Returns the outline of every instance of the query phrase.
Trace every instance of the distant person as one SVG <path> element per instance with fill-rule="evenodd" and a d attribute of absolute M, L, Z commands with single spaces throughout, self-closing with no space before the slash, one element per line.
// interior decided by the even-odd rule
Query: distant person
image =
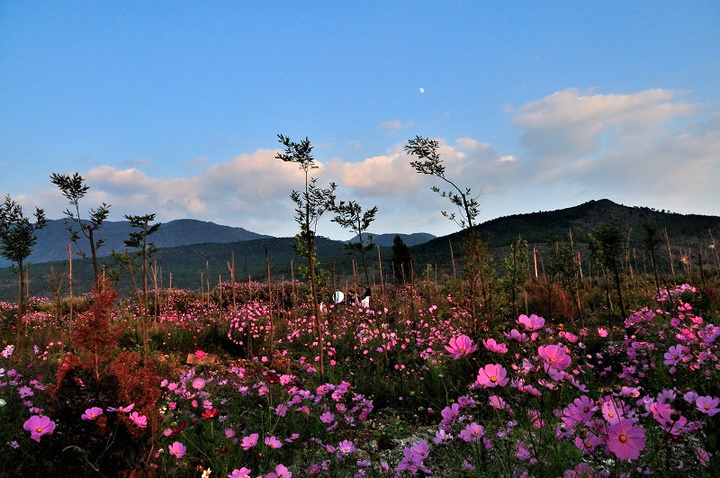
<path fill-rule="evenodd" d="M 368 287 L 365 292 L 360 302 L 361 307 L 368 309 L 370 306 L 371 289 Z"/>

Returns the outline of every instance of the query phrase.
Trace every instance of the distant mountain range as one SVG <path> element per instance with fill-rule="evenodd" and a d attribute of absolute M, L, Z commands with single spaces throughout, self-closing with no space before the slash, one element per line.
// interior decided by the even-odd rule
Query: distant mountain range
<path fill-rule="evenodd" d="M 666 248 L 663 231 L 667 233 L 676 262 L 683 255 L 691 255 L 707 250 L 705 260 L 712 263 L 714 251 L 708 248 L 712 241 L 720 239 L 720 216 L 686 215 L 640 207 L 628 207 L 603 199 L 560 210 L 512 215 L 491 220 L 476 226 L 476 231 L 488 245 L 496 270 L 502 270 L 502 258 L 507 256 L 509 246 L 520 236 L 536 247 L 541 260 L 551 242 L 559 240 L 567 241 L 571 233 L 577 249 L 587 250 L 587 232 L 599 224 L 615 220 L 628 237 L 627 247 L 642 256 L 645 222 L 658 227 L 664 252 Z M 201 276 L 206 284 L 229 279 L 228 263 L 234 259 L 236 280 L 258 279 L 263 281 L 266 276 L 265 253 L 269 257 L 273 278 L 277 280 L 299 278 L 297 267 L 304 262 L 292 250 L 293 238 L 278 238 L 257 234 L 244 229 L 195 220 L 179 220 L 166 223 L 151 239 L 159 249 L 154 258 L 162 271 L 163 285 L 168 287 L 171 273 L 173 287 L 199 289 Z M 50 296 L 51 272 L 57 276 L 67 270 L 67 250 L 68 236 L 63 220 L 56 220 L 38 233 L 39 241 L 30 260 L 31 294 Z M 417 276 L 424 274 L 429 264 L 439 275 L 452 273 L 453 258 L 460 269 L 463 262 L 462 245 L 467 237 L 467 230 L 441 237 L 420 233 L 400 236 L 410 248 Z M 318 238 L 316 245 L 321 266 L 330 272 L 338 284 L 356 280 L 362 275 L 359 252 L 346 249 L 347 242 Z M 390 264 L 394 234 L 374 234 L 373 241 L 379 248 L 367 255 L 373 281 L 379 281 L 378 256 L 382 262 L 385 279 L 391 276 Z M 108 222 L 100 229 L 107 242 L 101 250 L 106 255 L 112 250 L 124 250 L 123 242 L 130 230 L 128 222 Z M 16 274 L 5 268 L 0 270 L 0 300 L 13 300 L 17 292 Z M 78 290 L 88 291 L 92 280 L 89 262 L 76 259 L 74 263 L 74 281 Z M 123 283 L 117 286 L 127 291 L 128 283 Z M 664 253 L 663 259 L 667 266 L 668 254 Z"/>
<path fill-rule="evenodd" d="M 151 236 L 151 241 L 159 248 L 173 247 L 203 243 L 226 243 L 266 238 L 271 237 L 255 233 L 239 227 L 222 226 L 214 223 L 190 219 L 182 219 L 163 223 L 158 231 Z M 37 231 L 38 241 L 28 262 L 37 264 L 41 263 L 68 260 L 68 253 L 69 233 L 66 227 L 66 219 L 49 220 L 44 228 Z M 105 242 L 98 252 L 100 256 L 109 256 L 112 250 L 125 251 L 124 243 L 132 229 L 128 221 L 105 221 L 99 231 L 99 236 L 103 238 Z M 89 255 L 89 249 L 86 238 L 80 238 L 80 245 L 85 253 Z M 0 267 L 5 267 L 9 264 L 4 258 L 0 258 Z"/>
<path fill-rule="evenodd" d="M 209 222 L 191 219 L 182 219 L 163 223 L 158 231 L 150 236 L 150 241 L 159 249 L 210 243 L 215 244 L 224 244 L 262 239 L 270 239 L 274 237 L 249 231 L 241 227 L 224 226 Z M 49 220 L 44 228 L 37 231 L 38 242 L 27 262 L 35 264 L 67 260 L 69 237 L 65 219 Z M 125 251 L 124 243 L 132 229 L 128 221 L 105 221 L 99 231 L 99 236 L 106 240 L 98 252 L 100 257 L 110 256 L 111 251 Z M 392 246 L 395 236 L 399 235 L 408 246 L 416 245 L 435 238 L 433 234 L 423 233 L 413 234 L 373 234 L 373 243 L 379 246 Z M 81 237 L 79 241 L 82 251 L 89 255 L 89 249 L 86 238 Z M 0 257 L 0 267 L 6 267 L 11 264 L 4 258 Z M 358 241 L 356 237 L 347 242 Z M 73 245 L 73 250 L 77 253 L 77 248 Z"/>

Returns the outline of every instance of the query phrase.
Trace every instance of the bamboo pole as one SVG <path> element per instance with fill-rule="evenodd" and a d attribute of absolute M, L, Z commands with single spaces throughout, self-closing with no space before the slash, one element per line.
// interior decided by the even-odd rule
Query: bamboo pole
<path fill-rule="evenodd" d="M 448 240 L 450 252 L 451 260 L 453 271 L 453 279 L 457 278 L 456 270 L 456 266 L 453 249 L 451 240 L 449 238 Z"/>
<path fill-rule="evenodd" d="M 269 315 L 270 337 L 270 359 L 272 360 L 274 353 L 274 335 L 273 312 L 272 287 L 271 274 L 269 255 L 267 248 L 265 248 L 265 257 L 267 278 L 268 290 L 268 304 Z"/>
<path fill-rule="evenodd" d="M 73 287 L 73 273 L 72 250 L 72 245 L 68 243 L 69 265 L 69 274 L 68 278 L 70 302 L 69 317 L 71 323 L 73 319 L 74 306 Z"/>
<path fill-rule="evenodd" d="M 378 260 L 378 264 L 380 280 L 381 288 L 381 294 L 384 298 L 385 290 L 383 272 L 381 255 L 381 251 L 380 246 L 377 246 Z"/>
<path fill-rule="evenodd" d="M 674 278 L 675 277 L 675 273 L 673 260 L 673 256 L 668 235 L 667 228 L 663 228 L 662 231 L 664 236 L 666 240 L 666 244 L 669 258 L 671 274 Z"/>

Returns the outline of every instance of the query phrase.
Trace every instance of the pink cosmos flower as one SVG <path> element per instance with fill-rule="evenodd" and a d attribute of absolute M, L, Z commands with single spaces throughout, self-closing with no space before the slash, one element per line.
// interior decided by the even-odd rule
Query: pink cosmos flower
<path fill-rule="evenodd" d="M 194 354 L 197 359 L 203 359 L 206 355 L 206 353 L 204 351 L 200 350 L 196 350 Z"/>
<path fill-rule="evenodd" d="M 593 400 L 584 395 L 578 398 L 577 398 L 563 410 L 563 418 L 566 423 L 573 425 L 583 423 L 588 423 L 592 417 L 594 413 L 598 408 Z"/>
<path fill-rule="evenodd" d="M 524 333 L 520 333 L 517 329 L 513 329 L 508 333 L 504 333 L 504 334 L 508 339 L 523 343 L 529 341 L 528 335 Z"/>
<path fill-rule="evenodd" d="M 427 441 L 423 440 L 413 445 L 411 448 L 412 453 L 417 457 L 417 461 L 422 462 L 427 457 L 429 453 L 429 449 Z"/>
<path fill-rule="evenodd" d="M 603 416 L 607 422 L 613 424 L 617 423 L 624 418 L 624 409 L 623 407 L 624 403 L 620 400 L 616 402 L 613 398 L 608 397 L 602 401 L 601 409 Z"/>
<path fill-rule="evenodd" d="M 720 408 L 718 408 L 719 400 L 710 396 L 698 396 L 695 402 L 696 407 L 700 412 L 712 416 L 720 412 Z"/>
<path fill-rule="evenodd" d="M 52 434 L 55 428 L 55 424 L 49 417 L 45 416 L 33 415 L 26 420 L 23 426 L 23 428 L 31 433 L 31 438 L 39 443 L 41 436 L 45 435 Z"/>
<path fill-rule="evenodd" d="M 93 407 L 86 409 L 85 413 L 80 416 L 84 420 L 94 420 L 98 417 L 103 414 L 103 412 L 102 408 L 98 407 Z"/>
<path fill-rule="evenodd" d="M 712 455 L 712 454 L 701 448 L 696 448 L 695 453 L 698 460 L 698 461 L 702 466 L 707 467 L 709 466 L 709 462 Z"/>
<path fill-rule="evenodd" d="M 443 429 L 439 429 L 436 433 L 434 440 L 435 445 L 444 445 L 450 442 L 451 441 L 453 437 L 444 430 Z"/>
<path fill-rule="evenodd" d="M 327 411 L 322 414 L 319 416 L 321 422 L 327 424 L 333 422 L 335 419 L 335 415 L 332 413 Z"/>
<path fill-rule="evenodd" d="M 567 470 L 563 473 L 563 478 L 590 478 L 596 476 L 594 471 L 592 467 L 588 464 L 583 462 L 578 464 L 575 468 Z"/>
<path fill-rule="evenodd" d="M 534 314 L 529 317 L 524 314 L 519 316 L 517 323 L 524 326 L 526 331 L 536 331 L 542 328 L 545 323 L 545 319 Z"/>
<path fill-rule="evenodd" d="M 192 382 L 192 387 L 197 390 L 202 390 L 205 386 L 205 380 L 200 377 L 196 377 Z"/>
<path fill-rule="evenodd" d="M 477 347 L 467 335 L 460 335 L 460 336 L 451 338 L 449 344 L 444 347 L 450 354 L 453 359 L 459 359 L 476 351 Z"/>
<path fill-rule="evenodd" d="M 662 425 L 664 425 L 673 421 L 671 415 L 674 411 L 670 404 L 663 402 L 655 401 L 646 405 L 647 410 L 652 413 L 654 419 Z"/>
<path fill-rule="evenodd" d="M 495 339 L 491 338 L 483 340 L 483 344 L 487 350 L 493 353 L 498 353 L 503 354 L 508 352 L 507 344 L 502 343 L 497 343 Z"/>
<path fill-rule="evenodd" d="M 107 410 L 109 412 L 113 412 L 126 413 L 131 411 L 134 407 L 134 403 L 131 404 L 127 406 L 120 406 L 116 408 L 114 407 L 108 407 Z"/>
<path fill-rule="evenodd" d="M 645 430 L 640 426 L 635 426 L 631 420 L 626 419 L 622 419 L 610 427 L 607 439 L 607 449 L 614 454 L 618 458 L 622 460 L 634 460 L 639 458 L 641 452 L 645 447 Z"/>
<path fill-rule="evenodd" d="M 353 442 L 349 440 L 342 440 L 338 445 L 338 449 L 341 453 L 345 454 L 349 454 L 354 452 L 355 450 L 355 446 Z"/>
<path fill-rule="evenodd" d="M 270 436 L 265 438 L 264 441 L 266 445 L 273 449 L 277 449 L 282 447 L 282 442 L 274 436 Z"/>
<path fill-rule="evenodd" d="M 498 364 L 489 364 L 479 370 L 477 379 L 473 386 L 475 388 L 484 388 L 500 386 L 504 386 L 508 383 L 507 372 L 505 368 Z"/>
<path fill-rule="evenodd" d="M 472 422 L 465 427 L 459 434 L 459 437 L 466 442 L 475 442 L 481 439 L 485 435 L 485 431 L 483 427 L 475 422 Z"/>
<path fill-rule="evenodd" d="M 259 438 L 259 434 L 257 433 L 253 433 L 253 434 L 243 437 L 241 444 L 241 447 L 246 451 L 256 446 Z"/>
<path fill-rule="evenodd" d="M 516 443 L 515 448 L 515 455 L 517 459 L 524 460 L 529 460 L 532 456 L 526 445 L 524 441 L 521 440 Z"/>
<path fill-rule="evenodd" d="M 602 338 L 604 338 L 608 336 L 608 331 L 605 329 L 601 327 L 597 329 L 598 335 Z"/>
<path fill-rule="evenodd" d="M 17 388 L 18 392 L 21 399 L 27 398 L 34 395 L 34 393 L 30 387 L 26 386 L 21 386 L 23 387 Z"/>
<path fill-rule="evenodd" d="M 489 404 L 493 407 L 497 409 L 504 409 L 508 406 L 507 405 L 504 399 L 496 395 L 493 395 L 489 397 Z"/>
<path fill-rule="evenodd" d="M 278 464 L 275 469 L 275 475 L 279 478 L 291 478 L 292 476 L 292 472 L 290 472 L 286 466 L 282 464 Z"/>
<path fill-rule="evenodd" d="M 450 406 L 446 407 L 442 410 L 441 415 L 443 418 L 443 422 L 450 424 L 454 423 L 457 419 L 459 415 L 460 411 L 460 407 L 458 403 L 454 403 Z"/>
<path fill-rule="evenodd" d="M 593 452 L 597 446 L 605 444 L 604 440 L 593 433 L 589 432 L 582 437 L 578 436 L 575 437 L 574 442 L 575 445 L 579 450 L 587 452 Z"/>
<path fill-rule="evenodd" d="M 139 415 L 137 411 L 133 411 L 129 416 L 130 420 L 137 426 L 140 428 L 145 428 L 147 425 L 147 417 L 144 415 Z"/>
<path fill-rule="evenodd" d="M 684 353 L 687 349 L 679 344 L 670 347 L 664 355 L 664 364 L 669 366 L 675 365 L 679 362 L 684 358 Z"/>
<path fill-rule="evenodd" d="M 229 478 L 251 478 L 251 470 L 245 467 L 243 467 L 239 469 L 234 469 L 231 473 L 226 476 Z"/>
<path fill-rule="evenodd" d="M 544 361 L 546 365 L 556 370 L 564 371 L 570 365 L 572 360 L 564 347 L 557 345 L 547 345 L 538 347 L 538 354 Z"/>
<path fill-rule="evenodd" d="M 178 441 L 177 441 L 172 444 L 168 446 L 169 454 L 173 456 L 178 459 L 182 458 L 186 453 L 187 450 L 185 445 Z"/>

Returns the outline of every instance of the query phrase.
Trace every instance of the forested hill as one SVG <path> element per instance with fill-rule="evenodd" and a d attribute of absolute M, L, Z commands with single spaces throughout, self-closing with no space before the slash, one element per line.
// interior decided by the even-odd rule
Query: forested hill
<path fill-rule="evenodd" d="M 482 238 L 488 241 L 491 247 L 509 246 L 520 235 L 530 243 L 546 243 L 557 239 L 566 240 L 571 229 L 576 241 L 584 242 L 585 233 L 599 224 L 615 221 L 621 230 L 630 234 L 630 245 L 640 246 L 645 235 L 644 223 L 655 225 L 660 233 L 665 229 L 672 244 L 679 247 L 693 246 L 698 243 L 711 244 L 711 235 L 716 241 L 720 239 L 720 216 L 681 214 L 664 211 L 660 211 L 645 207 L 631 207 L 618 204 L 606 199 L 587 202 L 577 206 L 558 210 L 537 212 L 500 217 L 480 224 L 476 228 Z M 424 245 L 430 249 L 437 242 L 447 243 L 447 237 L 430 241 Z M 449 236 L 454 239 L 465 237 L 466 232 L 459 232 Z"/>

